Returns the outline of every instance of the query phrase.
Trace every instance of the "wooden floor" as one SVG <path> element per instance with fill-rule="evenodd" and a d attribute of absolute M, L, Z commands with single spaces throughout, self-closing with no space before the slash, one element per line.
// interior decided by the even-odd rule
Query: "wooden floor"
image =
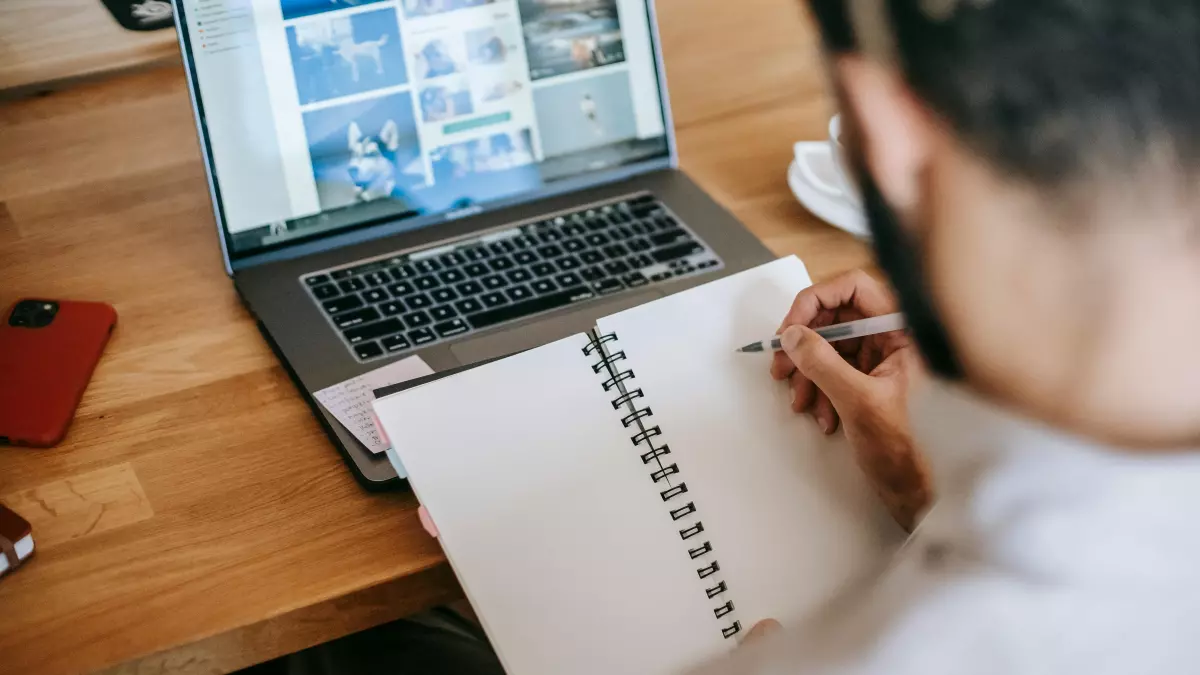
<path fill-rule="evenodd" d="M 0 499 L 33 521 L 39 550 L 30 565 L 0 582 L 0 672 L 56 674 L 98 671 L 211 673 L 230 671 L 456 598 L 461 594 L 437 546 L 419 528 L 412 494 L 368 495 L 356 485 L 239 303 L 222 267 L 182 71 L 169 67 L 79 86 L 41 97 L 0 103 L 0 304 L 25 296 L 103 300 L 116 305 L 121 321 L 64 445 L 51 450 L 0 448 Z M 784 179 L 794 140 L 822 138 L 831 108 L 811 31 L 795 0 L 660 0 L 660 15 L 683 168 L 780 254 L 799 253 L 817 279 L 870 262 L 867 246 L 813 219 L 792 198 Z"/>

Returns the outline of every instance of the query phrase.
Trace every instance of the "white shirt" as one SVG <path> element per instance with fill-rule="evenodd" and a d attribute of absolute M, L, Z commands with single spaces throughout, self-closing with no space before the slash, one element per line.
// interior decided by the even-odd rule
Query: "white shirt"
<path fill-rule="evenodd" d="M 821 675 L 1106 675 L 1200 673 L 1200 452 L 1138 453 L 1103 447 L 998 409 L 956 387 L 938 382 L 913 398 L 913 437 L 930 462 L 939 500 L 885 573 L 868 587 L 852 589 L 810 625 L 792 626 L 765 643 L 740 648 L 731 658 L 702 671 L 706 674 Z"/>

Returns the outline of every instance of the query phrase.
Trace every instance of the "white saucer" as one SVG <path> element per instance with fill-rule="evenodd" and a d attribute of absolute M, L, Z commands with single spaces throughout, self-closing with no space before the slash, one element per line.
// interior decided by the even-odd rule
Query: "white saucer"
<path fill-rule="evenodd" d="M 802 142 L 795 145 L 795 159 L 790 165 L 788 171 L 788 184 L 798 200 L 812 213 L 826 222 L 859 238 L 868 239 L 872 237 L 857 198 L 839 187 L 840 178 L 832 157 L 828 142 Z"/>

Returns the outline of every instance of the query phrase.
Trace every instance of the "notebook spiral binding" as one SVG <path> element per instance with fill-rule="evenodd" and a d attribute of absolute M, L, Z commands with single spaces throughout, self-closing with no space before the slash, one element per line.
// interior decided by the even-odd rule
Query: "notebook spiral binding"
<path fill-rule="evenodd" d="M 728 597 L 729 588 L 726 582 L 719 578 L 721 569 L 711 542 L 703 539 L 704 526 L 694 502 L 684 500 L 689 488 L 681 478 L 681 470 L 677 463 L 668 463 L 671 452 L 668 444 L 654 442 L 664 434 L 661 427 L 653 424 L 653 411 L 649 405 L 638 406 L 646 397 L 643 390 L 635 387 L 636 376 L 632 369 L 621 370 L 618 364 L 627 359 L 625 352 L 610 350 L 605 346 L 618 341 L 616 334 L 600 334 L 594 331 L 589 333 L 590 341 L 582 350 L 585 357 L 600 356 L 600 360 L 592 366 L 594 373 L 607 375 L 608 379 L 601 383 L 605 392 L 619 394 L 611 402 L 614 410 L 629 412 L 621 420 L 622 425 L 633 433 L 630 438 L 655 485 L 661 487 L 660 495 L 672 520 L 680 526 L 678 533 L 691 560 L 697 564 L 696 574 L 704 583 L 707 598 L 715 602 L 726 601 L 712 609 L 715 619 L 729 621 L 726 617 L 735 611 L 735 605 Z M 724 639 L 733 638 L 743 630 L 740 621 L 734 620 L 720 628 Z"/>

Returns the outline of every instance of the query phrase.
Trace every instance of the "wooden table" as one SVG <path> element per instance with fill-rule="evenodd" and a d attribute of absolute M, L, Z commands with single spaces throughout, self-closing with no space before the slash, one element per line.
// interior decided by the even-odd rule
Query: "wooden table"
<path fill-rule="evenodd" d="M 419 528 L 412 494 L 369 495 L 357 486 L 243 310 L 222 270 L 183 75 L 173 66 L 66 89 L 46 96 L 0 104 L 0 303 L 31 296 L 105 300 L 116 305 L 121 321 L 64 445 L 51 450 L 0 448 L 0 499 L 33 521 L 39 551 L 29 565 L 0 582 L 0 673 L 154 672 L 214 673 L 230 671 L 461 597 L 437 545 Z M 808 215 L 793 199 L 784 180 L 793 140 L 822 137 L 831 108 L 811 31 L 795 0 L 660 0 L 660 11 L 683 167 L 780 254 L 797 253 L 818 279 L 871 262 L 867 247 Z"/>

